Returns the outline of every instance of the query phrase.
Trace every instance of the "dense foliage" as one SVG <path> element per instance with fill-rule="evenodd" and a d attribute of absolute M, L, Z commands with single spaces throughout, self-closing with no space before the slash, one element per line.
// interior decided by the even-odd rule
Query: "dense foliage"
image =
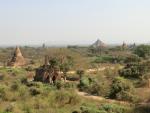
<path fill-rule="evenodd" d="M 128 78 L 143 78 L 145 74 L 149 72 L 150 70 L 149 65 L 150 67 L 150 63 L 148 62 L 144 62 L 140 63 L 131 63 L 127 64 L 124 68 L 119 71 L 120 76 L 122 76 Z"/>
<path fill-rule="evenodd" d="M 78 86 L 81 91 L 84 91 L 89 93 L 89 94 L 101 96 L 106 96 L 109 90 L 109 84 L 105 81 L 98 81 L 95 79 L 86 77 L 82 77 Z"/>
<path fill-rule="evenodd" d="M 135 101 L 134 94 L 134 88 L 132 83 L 131 83 L 127 80 L 121 77 L 116 77 L 113 81 L 111 88 L 111 90 L 109 96 L 109 97 L 114 99 L 123 100 L 128 101 L 126 100 L 131 101 Z"/>
<path fill-rule="evenodd" d="M 141 57 L 146 58 L 149 56 L 150 56 L 150 45 L 142 45 L 138 46 L 135 50 L 134 53 Z"/>

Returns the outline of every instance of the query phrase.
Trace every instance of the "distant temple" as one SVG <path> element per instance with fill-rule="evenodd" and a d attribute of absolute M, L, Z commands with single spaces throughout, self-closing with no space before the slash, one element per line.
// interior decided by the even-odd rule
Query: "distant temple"
<path fill-rule="evenodd" d="M 100 40 L 98 39 L 93 45 L 92 43 L 92 47 L 97 48 L 103 48 L 107 47 L 105 43 L 104 43 Z"/>
<path fill-rule="evenodd" d="M 7 66 L 17 67 L 24 66 L 26 63 L 25 59 L 22 54 L 19 47 L 16 47 L 16 48 L 12 57 L 10 61 L 8 61 Z"/>
<path fill-rule="evenodd" d="M 132 48 L 130 49 L 134 49 L 136 47 L 136 43 L 134 43 L 128 47 Z"/>
<path fill-rule="evenodd" d="M 126 49 L 128 47 L 126 43 L 124 42 L 123 41 L 122 48 L 122 49 Z"/>

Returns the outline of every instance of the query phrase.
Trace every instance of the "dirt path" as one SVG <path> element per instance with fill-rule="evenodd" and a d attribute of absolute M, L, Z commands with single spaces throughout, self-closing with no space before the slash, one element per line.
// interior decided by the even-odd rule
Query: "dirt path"
<path fill-rule="evenodd" d="M 94 96 L 89 94 L 85 92 L 83 92 L 76 90 L 77 94 L 82 97 L 95 100 L 100 101 L 105 101 L 111 103 L 116 103 L 129 105 L 130 103 L 124 101 L 120 101 L 109 99 L 103 98 L 105 97 L 98 96 Z"/>
<path fill-rule="evenodd" d="M 124 101 L 120 101 L 109 99 L 103 98 L 105 97 L 91 95 L 85 92 L 82 92 L 78 90 L 76 90 L 77 94 L 82 97 L 95 100 L 100 101 L 106 101 L 110 103 L 114 103 L 127 104 L 129 105 L 130 103 Z M 116 68 L 112 66 L 106 66 L 104 67 L 103 67 L 95 69 L 88 69 L 84 71 L 87 73 L 89 73 L 99 71 L 103 71 L 107 69 L 115 70 L 114 69 Z M 74 74 L 77 72 L 75 71 L 69 71 L 68 74 Z M 119 69 L 123 68 L 123 66 L 120 66 Z M 68 82 L 70 82 L 69 80 Z"/>
<path fill-rule="evenodd" d="M 104 66 L 106 67 L 97 68 L 89 69 L 85 70 L 86 73 L 90 73 L 98 71 L 103 71 L 107 69 L 115 70 L 114 69 L 116 68 L 113 66 Z M 69 71 L 68 74 L 75 74 L 77 72 L 75 71 Z M 119 69 L 123 68 L 123 66 L 119 66 Z"/>

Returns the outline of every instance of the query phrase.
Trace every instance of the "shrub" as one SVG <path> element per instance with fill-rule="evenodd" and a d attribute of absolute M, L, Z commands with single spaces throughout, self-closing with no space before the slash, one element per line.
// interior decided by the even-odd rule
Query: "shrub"
<path fill-rule="evenodd" d="M 80 107 L 80 111 L 82 111 L 78 113 L 126 113 L 130 112 L 130 108 L 125 106 L 114 104 L 101 104 L 99 108 L 99 106 L 96 106 L 92 104 L 84 104 Z"/>
<path fill-rule="evenodd" d="M 22 100 L 27 99 L 26 97 L 28 94 L 28 90 L 26 86 L 22 85 L 21 85 L 18 91 L 18 95 Z"/>
<path fill-rule="evenodd" d="M 11 90 L 16 91 L 20 88 L 18 87 L 22 84 L 20 84 L 16 81 L 14 82 L 13 82 L 11 86 Z"/>
<path fill-rule="evenodd" d="M 0 74 L 0 80 L 3 80 L 5 76 L 4 74 Z"/>
<path fill-rule="evenodd" d="M 4 100 L 6 95 L 6 87 L 2 85 L 0 85 L 0 99 Z"/>
<path fill-rule="evenodd" d="M 90 84 L 90 82 L 88 78 L 86 77 L 82 77 L 80 80 L 80 82 L 78 86 L 81 91 L 82 91 L 88 88 Z"/>
<path fill-rule="evenodd" d="M 120 76 L 122 76 L 128 78 L 141 78 L 147 73 L 150 71 L 149 66 L 149 64 L 145 63 L 129 63 L 131 64 L 127 64 L 124 68 L 119 71 Z"/>
<path fill-rule="evenodd" d="M 28 82 L 26 77 L 22 77 L 20 80 L 22 84 L 27 84 Z"/>
<path fill-rule="evenodd" d="M 38 89 L 34 87 L 33 87 L 29 89 L 30 94 L 33 96 L 35 96 L 41 93 L 42 92 Z"/>
<path fill-rule="evenodd" d="M 55 84 L 55 85 L 57 89 L 61 89 L 63 87 L 63 83 L 61 81 L 57 81 Z"/>
<path fill-rule="evenodd" d="M 80 80 L 80 84 L 78 86 L 81 91 L 84 91 L 93 95 L 104 96 L 106 96 L 110 88 L 109 89 L 109 84 L 104 81 L 101 81 L 101 82 L 94 79 L 95 78 L 89 78 L 85 77 Z"/>
<path fill-rule="evenodd" d="M 136 48 L 134 52 L 136 54 L 140 57 L 147 58 L 149 55 L 150 57 L 150 45 L 141 45 L 137 47 Z"/>
<path fill-rule="evenodd" d="M 11 105 L 9 105 L 5 108 L 5 112 L 13 112 L 14 106 L 10 104 Z"/>
<path fill-rule="evenodd" d="M 113 83 L 112 83 L 110 92 L 109 97 L 113 99 L 123 100 L 128 101 L 133 101 L 134 100 L 133 96 L 134 98 L 134 88 L 132 83 L 131 83 L 127 80 L 121 77 L 116 77 L 113 81 Z"/>
<path fill-rule="evenodd" d="M 108 85 L 104 82 L 103 83 L 101 82 L 102 83 L 94 82 L 96 83 L 92 83 L 88 88 L 88 93 L 93 94 L 91 95 L 105 96 L 107 95 L 109 89 Z"/>
<path fill-rule="evenodd" d="M 94 63 L 124 63 L 125 59 L 125 57 L 119 56 L 100 56 L 96 58 L 93 62 Z"/>
<path fill-rule="evenodd" d="M 32 107 L 25 104 L 23 107 L 23 109 L 24 113 L 34 113 L 32 108 L 30 108 Z"/>
<path fill-rule="evenodd" d="M 141 60 L 141 58 L 139 56 L 135 55 L 130 55 L 132 56 L 128 56 L 125 60 L 125 63 L 129 63 L 133 62 L 134 63 L 142 61 Z"/>
<path fill-rule="evenodd" d="M 56 92 L 55 100 L 59 106 L 64 106 L 65 104 L 74 105 L 78 104 L 80 101 L 79 97 L 78 96 L 74 91 L 68 91 L 60 90 Z"/>
<path fill-rule="evenodd" d="M 106 113 L 126 113 L 131 110 L 128 108 L 128 107 L 115 104 L 102 104 L 99 109 L 102 110 L 106 111 Z"/>
<path fill-rule="evenodd" d="M 34 68 L 31 66 L 27 66 L 29 67 L 25 68 L 26 71 L 34 71 Z"/>
<path fill-rule="evenodd" d="M 139 105 L 134 108 L 133 113 L 149 113 L 150 111 L 150 105 L 148 104 L 146 105 Z"/>
<path fill-rule="evenodd" d="M 42 88 L 43 86 L 44 85 L 40 82 L 29 82 L 26 84 L 29 88 L 30 87 Z"/>
<path fill-rule="evenodd" d="M 65 83 L 64 84 L 64 88 L 75 88 L 76 86 L 76 84 L 74 83 L 67 82 Z"/>

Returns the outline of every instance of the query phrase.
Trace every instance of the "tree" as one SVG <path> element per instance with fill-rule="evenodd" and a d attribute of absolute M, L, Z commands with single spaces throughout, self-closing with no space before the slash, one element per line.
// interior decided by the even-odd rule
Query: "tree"
<path fill-rule="evenodd" d="M 134 51 L 134 53 L 138 55 L 139 57 L 148 58 L 146 57 L 150 56 L 150 45 L 141 45 L 137 47 L 136 48 Z"/>
<path fill-rule="evenodd" d="M 147 74 L 149 71 L 150 73 L 150 64 L 148 60 L 147 62 L 137 63 L 131 63 L 127 64 L 124 68 L 119 71 L 120 76 L 122 76 L 128 78 L 141 78 L 142 79 L 146 73 Z"/>
<path fill-rule="evenodd" d="M 60 69 L 63 73 L 64 77 L 64 81 L 66 81 L 67 76 L 67 72 L 70 70 L 73 65 L 73 58 L 69 56 L 65 57 L 67 58 L 64 58 L 61 60 Z"/>
<path fill-rule="evenodd" d="M 125 79 L 121 77 L 118 77 L 114 78 L 114 79 L 112 83 L 110 92 L 109 97 L 113 99 L 124 100 L 133 101 L 134 100 L 133 96 L 134 98 L 134 88 L 132 83 Z"/>
<path fill-rule="evenodd" d="M 129 63 L 134 62 L 132 63 L 137 63 L 141 61 L 141 58 L 139 56 L 135 55 L 130 55 L 132 56 L 128 56 L 125 60 L 125 63 Z"/>
<path fill-rule="evenodd" d="M 49 66 L 50 68 L 54 68 L 59 66 L 59 60 L 56 58 L 51 58 L 49 61 Z"/>

